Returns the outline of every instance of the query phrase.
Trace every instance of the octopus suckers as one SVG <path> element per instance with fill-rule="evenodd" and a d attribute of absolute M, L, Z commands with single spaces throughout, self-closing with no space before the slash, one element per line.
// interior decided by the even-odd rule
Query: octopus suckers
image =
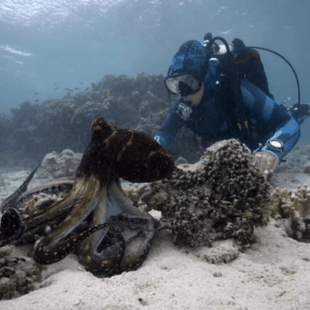
<path fill-rule="evenodd" d="M 44 231 L 46 234 L 49 234 L 52 230 L 51 226 L 47 225 L 46 224 Z"/>

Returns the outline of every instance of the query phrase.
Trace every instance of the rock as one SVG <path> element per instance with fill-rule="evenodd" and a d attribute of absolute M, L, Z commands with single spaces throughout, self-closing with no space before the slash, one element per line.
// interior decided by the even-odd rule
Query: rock
<path fill-rule="evenodd" d="M 161 224 L 172 233 L 175 244 L 195 247 L 204 246 L 211 246 L 214 241 L 233 238 L 241 248 L 248 247 L 254 240 L 254 227 L 266 225 L 268 221 L 270 194 L 270 186 L 265 180 L 262 174 L 253 164 L 252 155 L 250 151 L 244 144 L 240 144 L 237 140 L 232 139 L 219 142 L 208 148 L 199 162 L 194 165 L 185 164 L 178 166 L 178 170 L 174 171 L 171 177 L 150 184 L 150 188 L 141 193 L 141 203 L 146 203 L 148 210 L 154 209 L 162 212 Z"/>
<path fill-rule="evenodd" d="M 55 179 L 66 176 L 71 175 L 75 173 L 79 165 L 82 155 L 81 153 L 75 153 L 67 148 L 59 154 L 57 152 L 53 152 L 46 155 L 43 160 L 40 169 L 41 170 L 37 172 L 43 177 L 47 175 L 49 179 Z"/>
<path fill-rule="evenodd" d="M 37 264 L 31 258 L 20 256 L 17 257 L 12 254 L 13 250 L 13 247 L 5 246 L 7 247 L 0 248 L 0 299 L 9 299 L 16 298 L 33 290 L 34 290 L 34 284 L 41 281 L 41 274 L 44 268 L 44 267 Z"/>
<path fill-rule="evenodd" d="M 239 257 L 240 253 L 237 246 L 235 246 L 233 240 L 224 240 L 226 241 L 217 242 L 210 248 L 204 247 L 198 250 L 195 254 L 196 256 L 205 261 L 212 264 L 216 264 L 229 263 L 233 261 Z"/>

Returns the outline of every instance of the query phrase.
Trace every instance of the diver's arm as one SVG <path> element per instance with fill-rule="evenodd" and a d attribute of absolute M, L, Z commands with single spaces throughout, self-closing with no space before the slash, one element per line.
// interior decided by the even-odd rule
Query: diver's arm
<path fill-rule="evenodd" d="M 270 148 L 266 142 L 266 145 L 262 147 L 261 151 L 268 152 L 274 155 L 276 155 L 279 161 L 288 153 L 291 151 L 298 141 L 300 137 L 300 129 L 299 125 L 296 120 L 292 117 L 290 119 L 278 127 L 277 130 L 273 136 L 269 138 L 267 142 L 277 139 L 283 142 L 283 152 L 278 152 Z"/>
<path fill-rule="evenodd" d="M 182 97 L 178 97 L 173 106 L 166 119 L 161 127 L 155 135 L 154 138 L 160 145 L 166 149 L 168 148 L 175 138 L 176 135 L 179 130 L 184 124 L 184 122 L 176 112 L 179 105 L 182 100 Z"/>
<path fill-rule="evenodd" d="M 254 117 L 260 122 L 274 129 L 274 134 L 267 141 L 265 145 L 255 151 L 267 152 L 275 156 L 279 162 L 295 145 L 300 137 L 300 127 L 296 120 L 284 109 L 278 105 L 269 97 L 266 94 L 249 82 L 245 80 L 241 80 L 241 89 L 245 106 L 246 108 L 251 110 Z M 283 145 L 283 152 L 272 150 L 267 142 L 274 139 L 282 141 Z"/>

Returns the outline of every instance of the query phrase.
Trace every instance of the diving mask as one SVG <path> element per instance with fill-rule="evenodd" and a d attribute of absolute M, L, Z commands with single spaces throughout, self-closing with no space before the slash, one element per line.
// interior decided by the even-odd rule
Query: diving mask
<path fill-rule="evenodd" d="M 199 90 L 201 86 L 202 82 L 195 78 L 192 74 L 186 74 L 182 73 L 184 74 L 179 74 L 173 75 L 166 77 L 165 81 L 165 85 L 169 92 L 173 94 L 179 94 L 179 92 L 181 96 L 185 96 L 197 93 Z"/>
<path fill-rule="evenodd" d="M 188 121 L 190 118 L 190 114 L 191 116 L 192 111 L 191 107 L 187 105 L 183 102 L 181 102 L 178 107 L 176 112 L 183 120 Z"/>

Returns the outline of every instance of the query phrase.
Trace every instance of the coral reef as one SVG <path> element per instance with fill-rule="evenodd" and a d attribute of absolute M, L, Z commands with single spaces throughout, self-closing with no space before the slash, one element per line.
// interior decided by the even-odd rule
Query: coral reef
<path fill-rule="evenodd" d="M 174 172 L 171 177 L 150 184 L 148 190 L 144 187 L 141 193 L 141 201 L 145 203 L 148 209 L 154 209 L 162 212 L 161 222 L 164 227 L 169 229 L 173 235 L 175 243 L 191 246 L 211 245 L 213 241 L 234 238 L 241 248 L 247 247 L 254 239 L 253 233 L 255 225 L 266 225 L 268 221 L 268 206 L 270 202 L 270 186 L 265 180 L 260 171 L 254 166 L 251 152 L 244 144 L 240 144 L 236 139 L 221 141 L 208 148 L 200 161 L 194 165 L 180 165 L 178 170 Z"/>
<path fill-rule="evenodd" d="M 0 166 L 21 166 L 29 168 L 34 166 L 48 153 L 55 151 L 59 153 L 66 149 L 76 152 L 83 152 L 90 138 L 89 127 L 94 118 L 104 115 L 107 121 L 113 121 L 117 127 L 130 128 L 142 131 L 152 137 L 161 126 L 169 111 L 175 98 L 169 96 L 164 86 L 164 74 L 152 75 L 138 74 L 135 78 L 122 75 L 120 76 L 106 75 L 99 83 L 92 83 L 92 90 L 78 92 L 74 95 L 67 95 L 59 100 L 53 99 L 44 101 L 40 104 L 32 104 L 26 101 L 18 108 L 12 109 L 12 115 L 0 115 L 1 142 L 0 159 Z M 177 157 L 182 156 L 192 162 L 197 161 L 202 154 L 200 150 L 196 139 L 188 129 L 185 133 L 180 133 L 169 151 Z"/>
<path fill-rule="evenodd" d="M 69 94 L 61 99 L 52 99 L 33 104 L 27 101 L 21 104 L 19 108 L 14 108 L 11 115 L 0 115 L 0 166 L 20 166 L 28 168 L 33 167 L 48 153 L 55 151 L 59 153 L 68 148 L 75 152 L 84 152 L 90 137 L 88 129 L 93 119 L 102 115 L 109 121 L 113 121 L 117 127 L 135 129 L 144 132 L 152 137 L 163 123 L 175 99 L 175 96 L 169 96 L 164 86 L 164 75 L 160 74 L 154 75 L 147 75 L 142 73 L 135 77 L 106 75 L 97 83 L 92 83 L 92 88 L 79 92 L 74 95 Z M 203 153 L 199 146 L 196 136 L 189 130 L 183 128 L 179 133 L 169 149 L 175 160 L 180 156 L 193 163 L 199 160 Z M 278 166 L 277 172 L 303 172 L 305 163 L 310 161 L 310 145 L 306 146 L 296 146 L 286 157 L 286 162 Z M 310 168 L 305 168 L 307 174 Z"/>
<path fill-rule="evenodd" d="M 41 281 L 41 274 L 44 267 L 37 264 L 31 258 L 22 256 L 15 256 L 12 252 L 13 247 L 6 246 L 6 247 L 0 249 L 0 299 L 10 299 L 15 298 L 34 290 L 34 284 Z"/>
<path fill-rule="evenodd" d="M 298 186 L 296 192 L 291 191 L 284 189 L 276 188 L 272 195 L 271 211 L 271 215 L 277 219 L 283 219 L 287 234 L 291 237 L 298 240 L 310 239 L 310 190 L 308 189 L 306 183 L 302 186 Z"/>
<path fill-rule="evenodd" d="M 41 164 L 40 169 L 40 177 L 51 180 L 71 175 L 75 173 L 80 163 L 83 153 L 75 153 L 68 149 L 64 149 L 60 154 L 55 151 L 50 153 L 45 156 Z"/>

